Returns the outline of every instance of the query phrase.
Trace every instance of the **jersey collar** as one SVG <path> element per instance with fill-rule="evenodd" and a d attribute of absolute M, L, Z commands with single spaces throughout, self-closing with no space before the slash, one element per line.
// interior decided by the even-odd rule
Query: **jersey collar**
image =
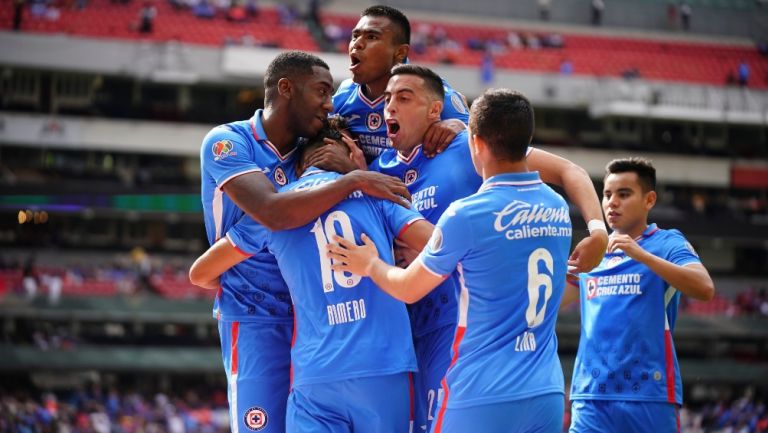
<path fill-rule="evenodd" d="M 638 241 L 644 239 L 651 236 L 659 230 L 656 223 L 653 223 L 649 225 L 639 237 L 634 240 Z"/>
<path fill-rule="evenodd" d="M 309 166 L 300 177 L 301 178 L 324 173 L 327 171 L 323 170 L 314 166 Z"/>
<path fill-rule="evenodd" d="M 263 144 L 282 161 L 284 161 L 294 154 L 298 146 L 283 156 L 269 140 L 263 127 L 262 116 L 263 118 L 263 109 L 258 109 L 250 120 L 249 123 L 252 135 L 255 140 L 260 143 Z"/>
<path fill-rule="evenodd" d="M 411 164 L 416 158 L 419 154 L 423 145 L 421 143 L 412 149 L 411 153 L 407 156 L 396 150 L 397 160 L 403 163 L 407 164 Z"/>
<path fill-rule="evenodd" d="M 515 187 L 539 184 L 542 184 L 538 171 L 534 171 L 530 172 L 504 173 L 493 176 L 485 180 L 478 191 L 484 191 L 490 188 L 498 186 L 515 186 Z"/>

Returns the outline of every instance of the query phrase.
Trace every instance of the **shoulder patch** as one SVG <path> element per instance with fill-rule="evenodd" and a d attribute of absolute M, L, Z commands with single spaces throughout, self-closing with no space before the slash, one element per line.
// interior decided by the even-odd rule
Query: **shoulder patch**
<path fill-rule="evenodd" d="M 457 92 L 453 92 L 450 97 L 451 103 L 454 109 L 457 111 L 462 114 L 467 114 L 466 108 L 463 101 L 461 97 Z"/>
<path fill-rule="evenodd" d="M 229 156 L 235 156 L 237 153 L 233 151 L 234 149 L 234 144 L 229 140 L 224 139 L 215 142 L 212 146 L 212 152 L 214 156 L 214 160 L 217 161 L 225 158 Z"/>

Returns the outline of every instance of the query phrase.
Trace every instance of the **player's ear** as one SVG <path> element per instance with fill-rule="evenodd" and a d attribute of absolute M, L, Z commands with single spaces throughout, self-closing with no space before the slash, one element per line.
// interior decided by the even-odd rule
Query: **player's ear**
<path fill-rule="evenodd" d="M 280 78 L 277 84 L 277 88 L 280 95 L 290 99 L 292 95 L 293 88 L 293 84 L 290 79 L 286 78 Z"/>
<path fill-rule="evenodd" d="M 434 120 L 439 121 L 440 119 L 443 107 L 443 101 L 435 100 L 430 103 L 430 106 L 428 112 L 429 117 Z"/>
<path fill-rule="evenodd" d="M 395 65 L 399 64 L 404 63 L 409 53 L 410 45 L 408 44 L 402 44 L 398 46 L 395 52 L 394 58 L 395 62 L 394 63 Z"/>
<path fill-rule="evenodd" d="M 651 191 L 645 194 L 645 206 L 647 210 L 649 210 L 654 207 L 655 204 L 657 199 L 657 194 L 655 191 Z"/>

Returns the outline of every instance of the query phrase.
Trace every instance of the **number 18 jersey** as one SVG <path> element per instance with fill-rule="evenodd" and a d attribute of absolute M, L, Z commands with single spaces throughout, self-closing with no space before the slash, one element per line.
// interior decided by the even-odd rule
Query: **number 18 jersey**
<path fill-rule="evenodd" d="M 420 214 L 387 201 L 374 199 L 357 191 L 308 225 L 291 230 L 270 233 L 266 236 L 253 236 L 254 231 L 265 230 L 247 217 L 226 234 L 230 242 L 247 253 L 254 253 L 266 247 L 274 254 L 288 286 L 294 303 L 295 323 L 295 340 L 292 352 L 293 381 L 296 386 L 372 376 L 380 376 L 417 370 L 408 316 L 404 304 L 379 289 L 370 278 L 330 270 L 331 261 L 326 255 L 326 246 L 336 234 L 362 245 L 360 234 L 365 233 L 377 246 L 380 258 L 390 264 L 395 263 L 391 247 L 394 238 L 416 220 L 423 219 Z M 281 191 L 309 189 L 335 180 L 341 175 L 310 169 L 298 181 L 283 187 Z M 260 239 L 266 239 L 266 244 L 260 243 Z"/>
<path fill-rule="evenodd" d="M 564 379 L 557 353 L 555 324 L 565 282 L 566 264 L 571 241 L 571 224 L 568 207 L 564 199 L 542 182 L 537 173 L 506 173 L 488 178 L 476 194 L 454 202 L 441 217 L 428 245 L 417 259 L 430 271 L 438 275 L 448 275 L 457 267 L 460 276 L 459 321 L 454 341 L 451 365 L 443 382 L 444 396 L 438 415 L 447 408 L 456 409 L 522 399 L 552 393 L 564 393 Z"/>

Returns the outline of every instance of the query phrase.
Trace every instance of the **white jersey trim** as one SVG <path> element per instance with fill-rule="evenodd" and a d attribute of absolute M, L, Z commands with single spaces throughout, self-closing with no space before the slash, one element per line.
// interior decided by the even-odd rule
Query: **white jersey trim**
<path fill-rule="evenodd" d="M 458 327 L 467 327 L 467 320 L 469 304 L 469 290 L 465 283 L 465 278 L 462 264 L 460 262 L 457 266 L 459 276 L 460 288 L 461 288 L 460 292 L 458 309 L 459 313 Z"/>
<path fill-rule="evenodd" d="M 360 100 L 366 104 L 370 108 L 376 108 L 376 106 L 384 100 L 384 93 L 377 98 L 372 101 L 364 94 L 362 88 L 364 86 L 358 85 L 357 89 Z"/>
<path fill-rule="evenodd" d="M 256 169 L 251 169 L 240 172 L 233 174 L 228 177 L 217 186 L 216 190 L 218 191 L 222 191 L 224 186 L 230 181 L 235 178 L 242 175 L 254 172 L 264 172 L 264 170 L 260 168 L 254 168 Z"/>

